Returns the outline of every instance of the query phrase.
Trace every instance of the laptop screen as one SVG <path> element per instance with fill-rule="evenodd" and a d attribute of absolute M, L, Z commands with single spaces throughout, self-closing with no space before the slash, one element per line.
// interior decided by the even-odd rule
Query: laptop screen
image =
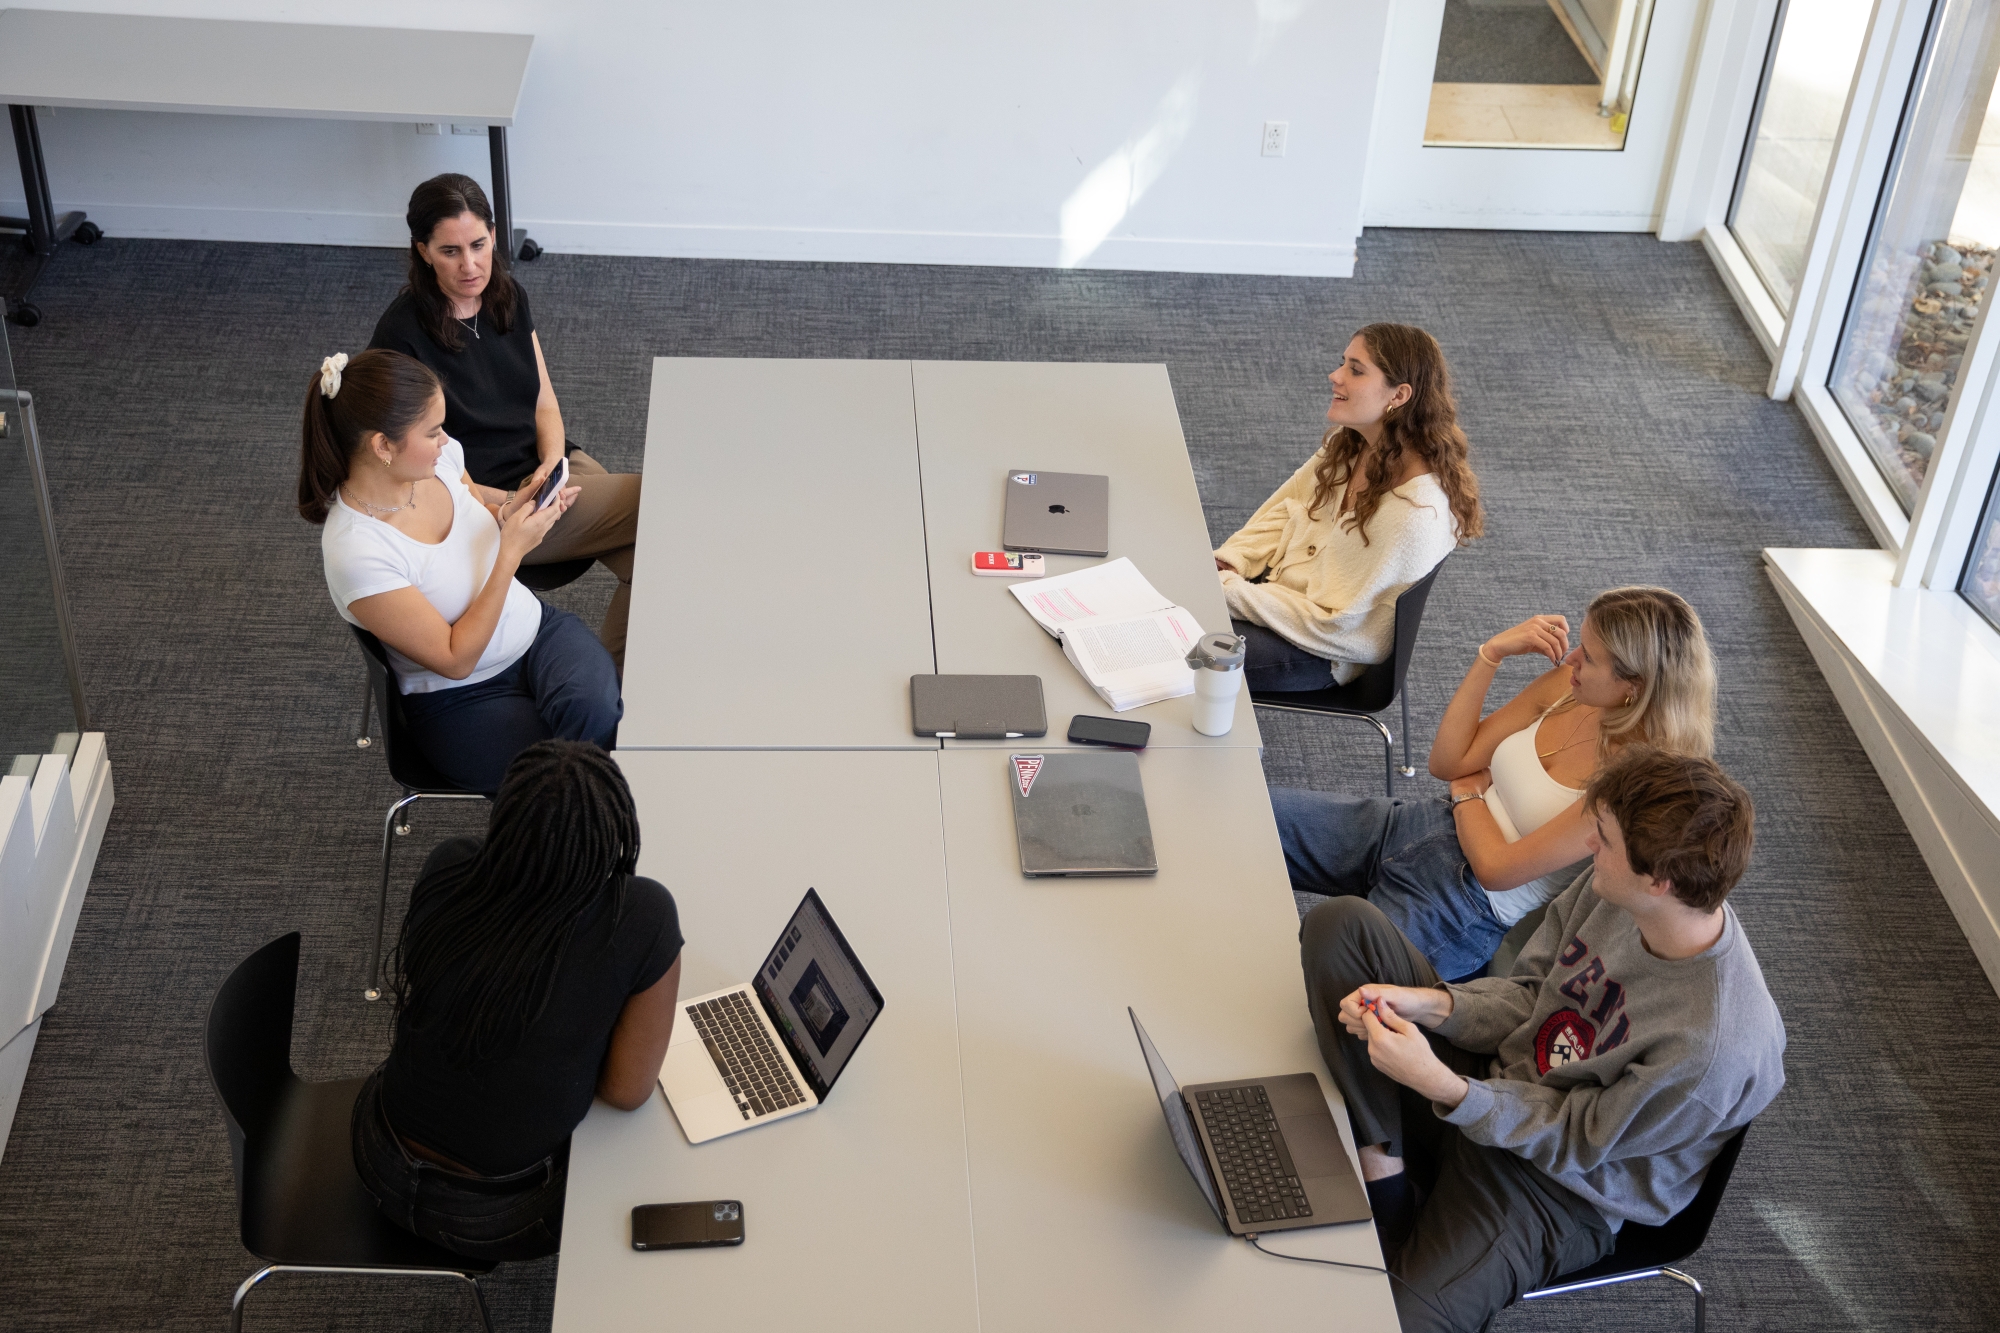
<path fill-rule="evenodd" d="M 767 1011 L 787 1041 L 797 1064 L 823 1100 L 883 1006 L 882 998 L 813 889 L 809 890 L 753 982 Z"/>
<path fill-rule="evenodd" d="M 1131 1018 L 1172 1138 L 1180 1156 L 1219 1219 L 1226 1221 L 1221 1204 L 1205 1164 L 1192 1122 L 1175 1079 L 1166 1066 L 1134 1012 L 1128 1006 L 1128 1014 Z"/>

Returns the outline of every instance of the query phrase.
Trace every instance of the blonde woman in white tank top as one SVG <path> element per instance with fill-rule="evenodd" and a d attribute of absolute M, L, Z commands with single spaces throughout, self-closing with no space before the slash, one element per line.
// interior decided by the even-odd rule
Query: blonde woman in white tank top
<path fill-rule="evenodd" d="M 1485 641 L 1446 710 L 1430 753 L 1429 772 L 1452 784 L 1449 802 L 1343 798 L 1330 793 L 1273 789 L 1273 803 L 1294 887 L 1312 893 L 1368 896 L 1448 980 L 1475 974 L 1485 965 L 1509 927 L 1560 892 L 1590 858 L 1581 794 L 1597 767 L 1625 744 L 1637 740 L 1705 758 L 1712 752 L 1714 671 L 1699 619 L 1685 601 L 1663 588 L 1612 589 L 1592 602 L 1573 650 L 1566 618 L 1539 614 Z M 1495 712 L 1481 715 L 1499 665 L 1512 656 L 1545 656 L 1554 664 Z"/>

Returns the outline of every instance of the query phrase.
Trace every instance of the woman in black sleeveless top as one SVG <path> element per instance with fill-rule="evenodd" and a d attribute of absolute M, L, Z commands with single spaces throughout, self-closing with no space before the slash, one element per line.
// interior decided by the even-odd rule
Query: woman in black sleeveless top
<path fill-rule="evenodd" d="M 633 874 L 640 837 L 630 791 L 610 756 L 589 743 L 545 740 L 516 757 L 493 805 L 488 838 L 447 840 L 431 854 L 415 887 L 390 971 L 398 1009 L 393 1052 L 363 1085 L 352 1124 L 355 1163 L 363 1182 L 388 1217 L 420 1237 L 469 1257 L 496 1261 L 534 1258 L 555 1252 L 560 1242 L 570 1135 L 598 1095 L 624 1111 L 644 1105 L 656 1084 L 677 1009 L 681 940 L 675 903 L 662 884 Z"/>
<path fill-rule="evenodd" d="M 525 563 L 547 564 L 594 556 L 619 582 L 599 635 L 622 674 L 640 486 L 638 474 L 612 473 L 568 441 L 526 293 L 514 279 L 486 197 L 476 180 L 452 172 L 426 181 L 412 193 L 405 219 L 412 235 L 406 285 L 382 316 L 368 345 L 404 353 L 427 365 L 442 381 L 446 400 L 445 432 L 463 447 L 467 471 L 493 504 L 519 489 L 537 488 L 558 459 L 568 454 L 571 481 L 582 493 Z"/>

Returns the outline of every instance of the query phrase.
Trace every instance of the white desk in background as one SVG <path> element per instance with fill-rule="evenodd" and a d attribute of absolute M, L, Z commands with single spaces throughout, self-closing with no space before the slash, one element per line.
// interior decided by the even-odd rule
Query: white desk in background
<path fill-rule="evenodd" d="M 935 671 L 909 362 L 662 358 L 654 361 L 619 748 L 937 749 L 938 742 L 912 733 L 908 677 Z"/>
<path fill-rule="evenodd" d="M 72 236 L 88 241 L 100 234 L 81 212 L 55 215 L 34 108 L 40 106 L 361 121 L 467 123 L 488 126 L 495 231 L 510 239 L 509 253 L 532 259 L 541 251 L 513 228 L 505 129 L 512 125 L 533 40 L 531 35 L 211 19 L 15 8 L 0 11 L 0 102 L 8 103 L 30 217 L 0 220 L 0 227 L 25 232 L 35 260 L 8 301 L 11 316 L 23 324 L 39 323 L 41 313 L 25 299 L 58 245 Z"/>
<path fill-rule="evenodd" d="M 1230 624 L 1169 379 L 1162 365 L 1076 363 L 916 362 L 913 368 L 938 672 L 974 674 L 1038 674 L 1043 681 L 1050 733 L 1037 744 L 1062 748 L 1074 714 L 1114 715 L 1062 652 L 1006 591 L 1015 581 L 972 575 L 971 554 L 1000 547 L 1006 474 L 1019 469 L 1100 474 L 1110 477 L 1109 558 L 1127 556 L 1158 591 L 1191 612 L 1207 632 L 1227 632 Z M 1152 748 L 1260 749 L 1262 736 L 1245 690 L 1229 734 L 1215 739 L 1193 731 L 1191 695 L 1115 715 L 1152 724 Z M 1049 576 L 1101 562 L 1093 557 L 1047 556 Z M 947 747 L 1021 747 L 1021 741 L 947 741 Z"/>

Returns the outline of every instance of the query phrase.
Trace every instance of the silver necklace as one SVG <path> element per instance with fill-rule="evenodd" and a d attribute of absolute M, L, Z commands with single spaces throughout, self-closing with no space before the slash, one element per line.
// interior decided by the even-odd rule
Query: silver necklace
<path fill-rule="evenodd" d="M 470 330 L 475 339 L 481 338 L 478 327 L 478 312 L 476 311 L 474 316 L 468 320 L 453 315 L 455 319 Z"/>
<path fill-rule="evenodd" d="M 358 504 L 372 516 L 380 517 L 416 507 L 416 489 L 417 483 L 412 481 L 409 498 L 403 506 L 380 507 L 356 496 L 347 496 L 343 489 L 343 496 Z"/>

